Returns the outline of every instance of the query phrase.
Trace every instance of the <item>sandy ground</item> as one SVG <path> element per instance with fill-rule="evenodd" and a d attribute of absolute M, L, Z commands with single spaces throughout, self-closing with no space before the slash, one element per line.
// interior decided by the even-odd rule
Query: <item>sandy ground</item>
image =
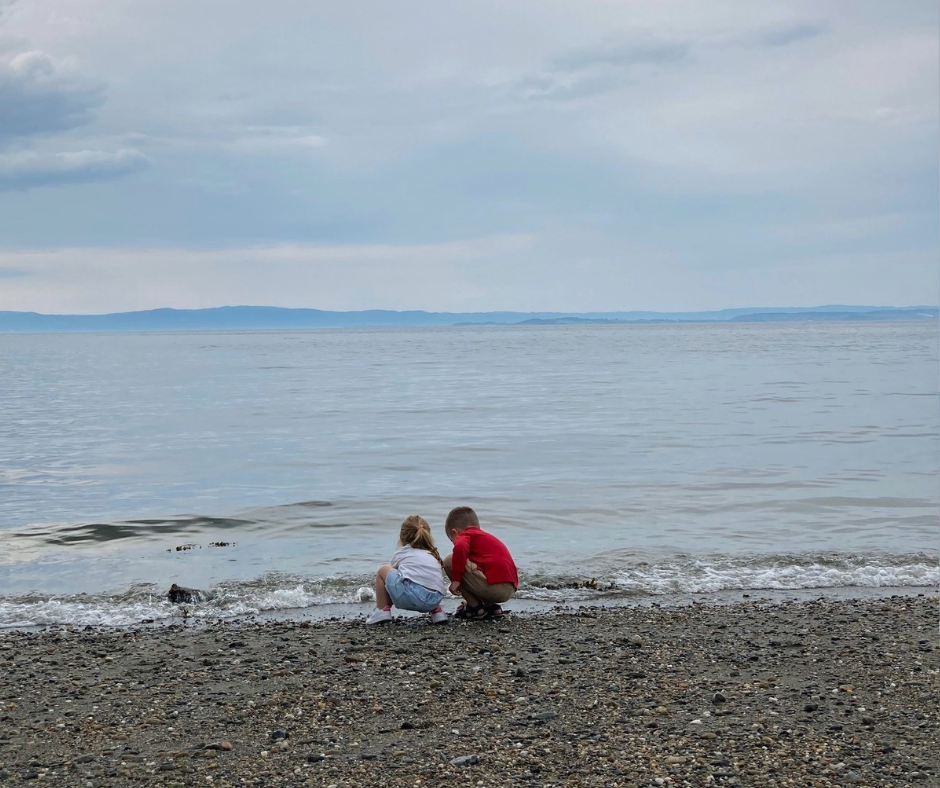
<path fill-rule="evenodd" d="M 0 633 L 0 785 L 85 786 L 541 786 L 940 786 L 938 707 L 938 608 L 936 596 L 883 598 L 679 607 L 601 608 L 511 616 L 503 620 L 431 626 L 426 618 L 409 618 L 372 629 L 354 621 L 280 621 L 178 625 L 129 631 L 69 630 Z"/>

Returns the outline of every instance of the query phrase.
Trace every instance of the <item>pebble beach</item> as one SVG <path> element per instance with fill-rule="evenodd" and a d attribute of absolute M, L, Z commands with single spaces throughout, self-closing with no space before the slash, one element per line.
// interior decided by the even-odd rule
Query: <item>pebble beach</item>
<path fill-rule="evenodd" d="M 357 621 L 232 621 L 117 630 L 89 628 L 0 633 L 0 785 L 139 786 L 480 786 L 850 786 L 940 785 L 938 707 L 937 596 L 774 602 L 747 599 L 731 605 L 693 604 L 679 607 L 583 608 L 511 615 L 497 621 L 431 625 L 426 618 L 404 618 L 374 628 Z"/>

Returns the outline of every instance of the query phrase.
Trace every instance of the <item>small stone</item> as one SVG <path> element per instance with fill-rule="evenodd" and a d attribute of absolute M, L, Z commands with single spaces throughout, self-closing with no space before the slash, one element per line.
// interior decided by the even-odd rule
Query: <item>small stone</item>
<path fill-rule="evenodd" d="M 558 716 L 555 712 L 548 711 L 544 712 L 532 713 L 528 715 L 528 718 L 532 720 L 541 720 L 543 721 L 553 719 Z"/>
<path fill-rule="evenodd" d="M 669 756 L 665 759 L 667 764 L 682 764 L 686 763 L 687 758 L 683 756 Z"/>
<path fill-rule="evenodd" d="M 809 703 L 804 706 L 804 712 L 809 713 L 814 712 L 818 710 L 818 704 L 813 703 Z"/>
<path fill-rule="evenodd" d="M 232 744 L 226 740 L 221 742 L 213 743 L 206 744 L 203 748 L 204 750 L 227 751 L 232 751 Z"/>
<path fill-rule="evenodd" d="M 470 755 L 461 756 L 451 759 L 450 764 L 458 766 L 470 766 L 479 763 L 479 759 L 477 755 L 472 754 Z"/>
<path fill-rule="evenodd" d="M 270 734 L 270 739 L 273 741 L 283 740 L 288 738 L 288 733 L 284 730 L 276 730 Z"/>
<path fill-rule="evenodd" d="M 851 684 L 844 684 L 839 686 L 839 691 L 850 694 L 854 693 L 854 686 Z"/>
<path fill-rule="evenodd" d="M 719 692 L 715 692 L 712 697 L 711 702 L 714 704 L 718 704 L 726 702 L 726 697 L 723 693 Z"/>

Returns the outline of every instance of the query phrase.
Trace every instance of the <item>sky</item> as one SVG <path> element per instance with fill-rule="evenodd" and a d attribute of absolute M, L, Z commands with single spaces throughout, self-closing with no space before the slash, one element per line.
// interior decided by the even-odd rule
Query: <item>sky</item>
<path fill-rule="evenodd" d="M 343 310 L 378 308 L 441 311 L 688 311 L 750 306 L 808 306 L 824 304 L 925 305 L 940 302 L 938 6 L 935 1 L 576 0 L 363 3 L 296 0 L 0 0 L 0 310 L 84 313 L 249 304 Z"/>

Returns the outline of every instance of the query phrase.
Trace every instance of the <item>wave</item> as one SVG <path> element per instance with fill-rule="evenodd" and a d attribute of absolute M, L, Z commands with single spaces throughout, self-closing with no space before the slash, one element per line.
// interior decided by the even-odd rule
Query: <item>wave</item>
<path fill-rule="evenodd" d="M 540 599 L 551 594 L 563 595 L 570 599 L 584 599 L 599 594 L 603 596 L 656 596 L 672 594 L 699 594 L 738 590 L 794 590 L 840 588 L 924 587 L 938 585 L 940 575 L 937 557 L 921 553 L 896 555 L 785 554 L 739 557 L 716 556 L 706 557 L 677 557 L 665 562 L 639 562 L 604 576 L 584 580 L 568 578 L 559 586 L 557 579 L 532 578 L 533 592 Z"/>
<path fill-rule="evenodd" d="M 659 562 L 633 561 L 591 576 L 552 572 L 524 572 L 518 595 L 521 599 L 545 603 L 635 601 L 690 594 L 716 594 L 727 591 L 859 589 L 936 587 L 940 581 L 937 556 L 920 553 L 897 555 L 768 555 L 744 557 L 711 556 L 705 557 L 676 556 Z M 205 591 L 207 601 L 192 605 L 174 605 L 166 599 L 166 589 L 149 584 L 137 585 L 112 593 L 45 596 L 36 594 L 0 597 L 0 629 L 58 625 L 127 627 L 141 624 L 178 622 L 183 619 L 210 620 L 237 618 L 291 611 L 354 611 L 374 598 L 371 576 L 308 577 L 269 572 L 253 580 L 221 583 Z"/>

